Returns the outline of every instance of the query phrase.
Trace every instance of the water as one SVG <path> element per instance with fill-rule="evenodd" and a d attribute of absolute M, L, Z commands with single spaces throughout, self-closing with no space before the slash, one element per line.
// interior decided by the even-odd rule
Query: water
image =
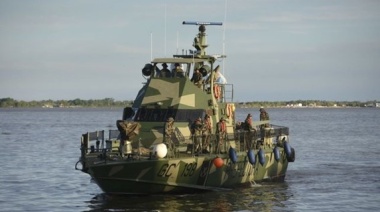
<path fill-rule="evenodd" d="M 0 207 L 2 211 L 375 211 L 380 209 L 380 108 L 325 109 L 268 109 L 272 123 L 290 127 L 290 141 L 296 152 L 296 161 L 289 164 L 287 175 L 284 183 L 267 183 L 245 188 L 240 188 L 229 191 L 182 195 L 162 195 L 131 197 L 110 197 L 103 194 L 96 184 L 91 182 L 88 174 L 73 169 L 79 157 L 80 135 L 88 131 L 115 129 L 115 121 L 121 118 L 122 109 L 69 109 L 55 108 L 53 109 L 0 109 L 0 139 L 2 147 L 0 154 Z M 242 121 L 248 113 L 254 114 L 254 120 L 258 119 L 259 113 L 257 109 L 238 109 L 237 118 Z"/>

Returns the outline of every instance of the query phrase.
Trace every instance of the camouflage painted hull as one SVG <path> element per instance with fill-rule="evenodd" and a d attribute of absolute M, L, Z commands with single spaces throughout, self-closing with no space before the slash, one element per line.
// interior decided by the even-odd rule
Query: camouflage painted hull
<path fill-rule="evenodd" d="M 143 194 L 166 193 L 188 193 L 205 190 L 208 191 L 232 188 L 240 185 L 249 184 L 253 182 L 268 181 L 283 181 L 285 177 L 288 164 L 287 158 L 283 149 L 280 150 L 280 157 L 277 162 L 272 149 L 268 149 L 265 153 L 265 163 L 261 165 L 256 153 L 256 162 L 253 166 L 249 161 L 248 156 L 242 152 L 237 154 L 237 160 L 234 164 L 228 155 L 219 155 L 223 160 L 223 167 L 217 168 L 213 162 L 217 155 L 212 155 L 171 159 L 150 159 L 146 158 L 137 160 L 133 159 L 121 161 L 110 161 L 99 164 L 89 166 L 87 171 L 93 179 L 105 193 L 112 194 Z"/>

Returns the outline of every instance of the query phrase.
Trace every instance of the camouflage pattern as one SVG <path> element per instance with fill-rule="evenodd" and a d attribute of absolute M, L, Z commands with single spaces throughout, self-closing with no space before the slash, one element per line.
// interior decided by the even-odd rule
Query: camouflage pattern
<path fill-rule="evenodd" d="M 269 124 L 269 120 L 250 123 L 255 128 L 264 124 L 269 127 L 262 129 L 264 137 L 250 136 L 248 142 L 246 134 L 248 132 L 235 121 L 235 106 L 233 102 L 233 84 L 218 84 L 221 93 L 215 93 L 214 75 L 220 67 L 214 63 L 222 56 L 206 55 L 205 27 L 203 23 L 199 28 L 199 33 L 194 44 L 200 51 L 194 55 L 175 55 L 171 58 L 157 58 L 145 65 L 142 72 L 147 77 L 147 81 L 138 93 L 132 106 L 124 110 L 123 118 L 125 123 L 139 123 L 138 134 L 128 140 L 132 143 L 133 152 L 126 157 L 122 157 L 115 147 L 119 145 L 122 139 L 118 130 L 90 132 L 82 135 L 81 144 L 81 156 L 76 168 L 88 173 L 104 192 L 111 194 L 145 194 L 175 192 L 188 192 L 200 190 L 214 190 L 231 188 L 239 184 L 249 184 L 254 181 L 271 180 L 284 181 L 289 160 L 294 161 L 295 156 L 293 147 L 290 152 L 284 150 L 284 142 L 289 142 L 289 131 L 287 127 L 282 127 Z M 162 77 L 156 73 L 157 65 L 170 64 L 181 64 L 183 68 L 183 77 Z M 200 86 L 193 83 L 189 77 L 195 69 L 199 69 L 203 76 L 210 79 Z M 251 164 L 247 153 L 251 148 L 256 158 L 261 148 L 265 153 L 265 161 L 262 166 L 257 159 L 255 164 Z M 168 154 L 163 159 L 156 155 L 155 149 L 160 143 L 165 143 L 168 149 Z M 171 116 L 175 121 L 170 133 L 165 133 L 167 127 L 165 123 Z M 224 118 L 225 130 L 222 134 L 217 127 L 217 123 Z M 216 157 L 223 159 L 222 167 L 216 167 L 213 162 Z M 196 119 L 209 116 L 207 130 L 201 121 Z M 278 160 L 274 158 L 274 147 L 279 148 L 280 156 Z M 203 151 L 197 151 L 199 146 L 206 144 L 208 148 L 202 147 Z M 101 143 L 100 148 L 93 147 L 97 141 Z M 229 154 L 231 148 L 234 155 Z M 191 127 L 196 123 L 196 129 Z M 258 144 L 253 146 L 251 142 Z M 171 143 L 166 142 L 169 138 Z M 231 159 L 237 157 L 236 161 Z M 80 162 L 82 167 L 78 168 Z"/>

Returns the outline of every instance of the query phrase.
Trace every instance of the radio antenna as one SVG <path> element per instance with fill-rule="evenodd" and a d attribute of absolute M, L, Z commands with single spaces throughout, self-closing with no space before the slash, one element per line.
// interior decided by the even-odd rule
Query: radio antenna
<path fill-rule="evenodd" d="M 223 27 L 223 39 L 222 54 L 225 55 L 225 38 L 226 24 Z M 225 0 L 225 8 L 224 19 L 224 23 L 226 23 L 227 10 L 227 0 Z M 222 63 L 223 63 L 222 70 L 223 76 L 225 73 L 225 60 L 223 60 Z"/>

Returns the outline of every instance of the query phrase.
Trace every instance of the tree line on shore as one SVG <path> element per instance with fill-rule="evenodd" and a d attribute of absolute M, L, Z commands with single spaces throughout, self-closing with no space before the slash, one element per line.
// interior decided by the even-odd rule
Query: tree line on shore
<path fill-rule="evenodd" d="M 17 108 L 23 108 L 44 107 L 48 108 L 57 107 L 110 107 L 123 107 L 127 106 L 132 105 L 133 101 L 117 101 L 112 98 L 97 99 L 83 100 L 78 98 L 73 100 L 48 100 L 34 101 L 36 100 L 30 101 L 22 101 L 15 100 L 11 98 L 3 98 L 1 99 L 0 100 L 0 107 L 4 108 L 8 108 L 12 107 Z"/>
<path fill-rule="evenodd" d="M 0 98 L 0 108 L 22 108 L 45 107 L 49 108 L 54 107 L 122 107 L 131 106 L 134 102 L 130 100 L 121 101 L 117 101 L 112 98 L 108 98 L 93 100 L 94 99 L 87 100 L 83 100 L 78 98 L 73 100 L 55 100 L 27 101 L 23 101 L 15 100 L 11 98 Z M 378 102 L 377 100 L 363 102 L 361 101 L 333 101 L 311 100 L 295 100 L 293 101 L 263 101 L 241 102 L 236 102 L 236 107 L 241 108 L 276 107 L 306 107 L 304 106 L 311 107 L 375 107 Z"/>
<path fill-rule="evenodd" d="M 293 100 L 291 101 L 272 101 L 250 102 L 241 102 L 237 103 L 238 107 L 245 107 L 250 108 L 255 107 L 253 108 L 264 107 L 272 108 L 279 107 L 375 107 L 379 104 L 377 100 L 369 101 L 361 102 L 363 101 L 334 101 L 312 100 Z"/>

